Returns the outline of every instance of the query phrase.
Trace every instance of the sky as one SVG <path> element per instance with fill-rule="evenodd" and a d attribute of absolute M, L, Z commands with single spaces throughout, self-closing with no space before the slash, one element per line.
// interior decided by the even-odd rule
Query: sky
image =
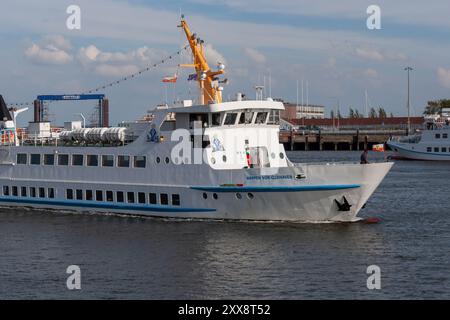
<path fill-rule="evenodd" d="M 266 95 L 295 103 L 297 99 L 297 81 L 309 86 L 308 103 L 327 106 L 327 114 L 338 105 L 342 114 L 347 115 L 350 106 L 364 113 L 366 89 L 371 107 L 381 106 L 394 115 L 406 115 L 407 79 L 405 67 L 411 65 L 411 94 L 412 114 L 420 115 L 428 100 L 450 98 L 450 7 L 448 0 L 418 1 L 405 0 L 387 1 L 344 0 L 338 1 L 274 0 L 184 0 L 180 1 L 114 0 L 39 0 L 3 0 L 3 14 L 0 20 L 0 39 L 2 43 L 0 54 L 0 91 L 8 104 L 30 102 L 39 94 L 76 94 L 114 81 L 155 63 L 177 51 L 187 43 L 178 25 L 181 11 L 192 30 L 206 42 L 206 57 L 213 69 L 220 62 L 224 63 L 229 84 L 224 88 L 224 98 L 228 99 L 243 91 L 249 99 L 255 97 L 254 85 L 266 83 Z M 180 56 L 175 56 L 167 63 L 117 85 L 101 90 L 110 100 L 111 123 L 137 119 L 159 104 L 180 99 L 197 99 L 196 83 L 186 81 L 192 70 L 176 67 L 181 63 L 189 63 L 191 58 L 187 50 Z M 61 102 L 50 104 L 50 119 L 58 123 L 77 119 L 82 112 L 89 120 L 95 101 L 78 103 Z M 368 6 L 374 4 L 380 6 L 381 30 L 369 30 L 366 23 Z M 81 8 L 81 29 L 67 29 L 66 22 L 70 15 L 66 11 L 71 4 Z M 176 86 L 161 83 L 162 78 L 176 73 L 180 76 Z M 20 114 L 19 124 L 32 120 L 33 111 Z M 301 85 L 298 97 L 301 103 Z"/>

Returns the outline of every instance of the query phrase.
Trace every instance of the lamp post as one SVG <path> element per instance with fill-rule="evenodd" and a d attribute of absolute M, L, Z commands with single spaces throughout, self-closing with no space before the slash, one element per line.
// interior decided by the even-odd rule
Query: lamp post
<path fill-rule="evenodd" d="M 407 134 L 409 135 L 411 130 L 410 125 L 410 71 L 414 70 L 413 69 L 412 67 L 408 66 L 409 67 L 405 67 L 404 70 L 407 71 L 407 117 L 408 115 L 407 124 Z"/>

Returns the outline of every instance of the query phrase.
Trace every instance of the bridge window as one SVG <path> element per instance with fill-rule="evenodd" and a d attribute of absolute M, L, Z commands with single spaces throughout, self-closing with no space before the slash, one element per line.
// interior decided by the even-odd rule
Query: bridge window
<path fill-rule="evenodd" d="M 55 158 L 54 154 L 44 154 L 44 165 L 54 165 L 55 159 Z"/>
<path fill-rule="evenodd" d="M 239 114 L 235 113 L 227 113 L 225 118 L 224 125 L 233 125 L 236 123 L 237 115 Z"/>
<path fill-rule="evenodd" d="M 242 112 L 240 116 L 239 123 L 240 124 L 251 124 L 253 119 L 253 112 Z"/>
<path fill-rule="evenodd" d="M 82 166 L 83 164 L 83 155 L 81 154 L 76 154 L 72 155 L 72 165 L 75 166 Z"/>
<path fill-rule="evenodd" d="M 17 161 L 16 159 L 17 164 L 27 164 L 27 154 L 20 153 L 18 154 L 17 155 Z"/>
<path fill-rule="evenodd" d="M 255 124 L 265 124 L 266 122 L 268 112 L 258 112 L 255 120 Z"/>
<path fill-rule="evenodd" d="M 279 125 L 280 121 L 280 111 L 278 110 L 272 110 L 269 115 L 269 117 L 268 124 Z"/>
<path fill-rule="evenodd" d="M 113 167 L 114 165 L 114 156 L 112 155 L 102 155 L 102 166 L 105 167 Z"/>
<path fill-rule="evenodd" d="M 87 155 L 87 166 L 98 166 L 98 156 L 96 155 Z"/>
<path fill-rule="evenodd" d="M 144 156 L 134 156 L 134 167 L 137 168 L 145 168 L 146 164 L 146 157 Z"/>
<path fill-rule="evenodd" d="M 123 155 L 119 155 L 118 158 L 118 167 L 129 167 L 130 165 L 130 157 L 128 156 Z"/>
<path fill-rule="evenodd" d="M 40 156 L 41 158 L 40 154 L 31 154 L 30 157 L 30 163 L 33 165 L 40 165 L 40 159 L 41 161 Z"/>
<path fill-rule="evenodd" d="M 212 118 L 211 116 L 212 122 L 212 126 L 220 126 L 221 124 L 221 113 L 217 112 L 219 113 L 212 113 Z"/>
<path fill-rule="evenodd" d="M 69 162 L 69 155 L 67 154 L 59 154 L 58 157 L 58 165 L 63 166 L 68 166 Z"/>

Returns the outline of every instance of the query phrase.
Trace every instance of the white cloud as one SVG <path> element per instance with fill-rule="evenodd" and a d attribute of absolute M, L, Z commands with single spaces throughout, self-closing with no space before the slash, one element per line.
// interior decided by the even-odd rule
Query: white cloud
<path fill-rule="evenodd" d="M 210 68 L 214 68 L 217 64 L 219 62 L 220 62 L 226 65 L 227 64 L 226 60 L 223 55 L 216 50 L 210 43 L 207 43 L 204 49 L 205 57 L 210 67 Z"/>
<path fill-rule="evenodd" d="M 244 53 L 253 61 L 257 63 L 265 63 L 266 61 L 266 57 L 260 52 L 255 49 L 246 47 L 248 48 L 244 48 Z"/>
<path fill-rule="evenodd" d="M 378 72 L 375 70 L 371 68 L 369 68 L 365 70 L 364 73 L 367 77 L 372 78 L 377 78 L 378 76 Z"/>
<path fill-rule="evenodd" d="M 450 88 L 450 69 L 447 69 L 440 67 L 437 70 L 437 74 L 439 82 L 442 86 L 446 88 Z"/>
<path fill-rule="evenodd" d="M 138 66 L 132 64 L 124 65 L 115 65 L 101 64 L 97 66 L 94 68 L 96 74 L 104 76 L 108 76 L 117 77 L 123 76 L 138 72 L 139 70 Z"/>
<path fill-rule="evenodd" d="M 380 61 L 384 60 L 384 56 L 378 51 L 374 49 L 362 48 L 356 48 L 355 50 L 355 54 L 360 57 L 366 59 Z"/>
<path fill-rule="evenodd" d="M 42 47 L 39 45 L 34 43 L 25 50 L 25 56 L 30 60 L 38 63 L 49 64 L 65 64 L 72 61 L 73 59 L 72 55 L 65 51 L 52 44 L 48 44 Z"/>

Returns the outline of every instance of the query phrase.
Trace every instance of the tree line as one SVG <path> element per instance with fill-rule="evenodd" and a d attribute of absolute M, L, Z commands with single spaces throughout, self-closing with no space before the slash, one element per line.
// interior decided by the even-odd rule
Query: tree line
<path fill-rule="evenodd" d="M 368 116 L 370 118 L 387 118 L 388 116 L 387 112 L 386 111 L 383 107 L 378 107 L 377 109 L 373 107 L 369 109 Z M 365 115 L 359 112 L 359 110 L 355 108 L 349 107 L 349 111 L 347 117 L 348 118 L 365 118 Z M 344 117 L 339 110 L 338 110 L 335 115 L 335 110 L 331 110 L 330 117 L 333 118 L 344 118 Z M 389 117 L 394 117 L 392 111 L 389 115 Z"/>

